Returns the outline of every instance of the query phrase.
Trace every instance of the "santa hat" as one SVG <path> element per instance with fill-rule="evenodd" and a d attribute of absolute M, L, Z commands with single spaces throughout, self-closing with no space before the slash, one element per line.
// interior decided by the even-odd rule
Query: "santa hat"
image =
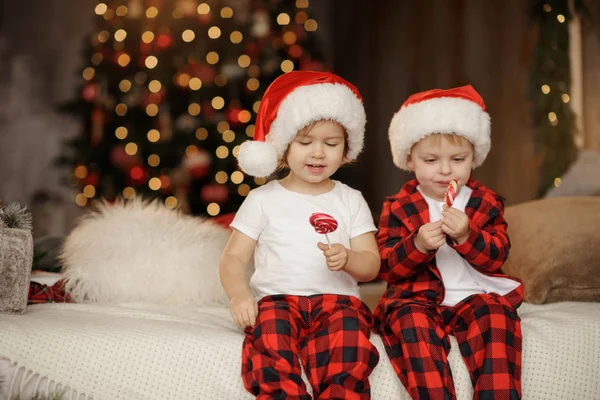
<path fill-rule="evenodd" d="M 238 156 L 239 167 L 247 174 L 258 177 L 268 176 L 275 171 L 290 142 L 296 137 L 298 131 L 312 122 L 325 119 L 335 120 L 344 127 L 348 135 L 348 144 L 347 159 L 352 160 L 356 159 L 363 147 L 364 130 L 366 118 L 361 96 L 356 87 L 332 73 L 308 71 L 293 71 L 276 78 L 267 89 L 261 101 L 256 120 L 253 140 L 248 140 L 242 143 Z"/>
<path fill-rule="evenodd" d="M 403 170 L 408 170 L 407 159 L 414 144 L 430 134 L 439 133 L 455 134 L 464 137 L 474 145 L 474 167 L 481 165 L 485 159 L 491 147 L 491 140 L 490 133 L 491 127 L 490 118 L 482 98 L 471 85 L 464 86 L 445 90 L 435 89 L 415 94 L 409 97 L 392 119 L 389 129 L 389 136 L 394 164 Z"/>

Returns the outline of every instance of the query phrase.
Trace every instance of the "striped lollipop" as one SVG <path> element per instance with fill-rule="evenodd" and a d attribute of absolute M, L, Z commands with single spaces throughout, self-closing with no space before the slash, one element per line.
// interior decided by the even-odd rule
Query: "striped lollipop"
<path fill-rule="evenodd" d="M 456 197 L 458 189 L 458 184 L 457 180 L 454 179 L 449 182 L 448 187 L 445 194 L 445 202 L 448 207 L 451 207 Z"/>
<path fill-rule="evenodd" d="M 317 233 L 321 234 L 325 234 L 326 240 L 330 248 L 331 246 L 327 233 L 334 232 L 338 226 L 338 222 L 331 216 L 327 214 L 323 213 L 313 213 L 309 219 L 310 223 L 314 228 Z"/>

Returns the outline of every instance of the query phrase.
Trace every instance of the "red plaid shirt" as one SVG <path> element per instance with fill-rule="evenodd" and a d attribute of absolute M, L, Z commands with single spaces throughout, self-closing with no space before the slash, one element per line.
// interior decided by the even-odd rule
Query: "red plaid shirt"
<path fill-rule="evenodd" d="M 406 183 L 398 193 L 387 198 L 383 205 L 377 237 L 378 245 L 382 261 L 379 277 L 389 283 L 388 287 L 375 311 L 376 318 L 383 317 L 389 307 L 394 307 L 405 302 L 417 302 L 438 305 L 443 301 L 445 292 L 440 273 L 436 265 L 435 251 L 424 254 L 415 248 L 414 238 L 421 226 L 430 221 L 429 209 L 426 201 L 417 189 L 418 182 L 413 180 Z M 510 243 L 507 233 L 507 224 L 503 217 L 504 209 L 503 198 L 477 181 L 471 179 L 467 184 L 473 191 L 464 212 L 470 218 L 470 235 L 464 244 L 457 245 L 449 237 L 447 243 L 478 271 L 487 275 L 518 280 L 501 273 L 500 269 L 508 255 Z M 522 302 L 522 285 L 505 297 L 515 306 Z"/>

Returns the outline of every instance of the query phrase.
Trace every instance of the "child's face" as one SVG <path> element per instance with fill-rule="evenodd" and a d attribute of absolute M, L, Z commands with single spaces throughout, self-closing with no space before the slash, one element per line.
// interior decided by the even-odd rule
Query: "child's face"
<path fill-rule="evenodd" d="M 309 183 L 321 183 L 335 173 L 342 164 L 344 159 L 345 143 L 345 133 L 341 125 L 333 121 L 319 121 L 311 127 L 301 130 L 290 144 L 288 149 L 286 162 L 292 174 Z"/>
<path fill-rule="evenodd" d="M 455 135 L 451 140 L 448 135 L 436 135 L 428 136 L 415 144 L 412 149 L 407 161 L 409 168 L 414 171 L 422 191 L 431 198 L 443 202 L 448 183 L 453 179 L 457 179 L 459 189 L 466 184 L 472 171 L 474 154 L 473 144 Z"/>

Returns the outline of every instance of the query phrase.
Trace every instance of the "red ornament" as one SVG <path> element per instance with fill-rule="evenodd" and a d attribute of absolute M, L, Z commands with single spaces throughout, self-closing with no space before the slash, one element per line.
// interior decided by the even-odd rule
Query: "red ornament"
<path fill-rule="evenodd" d="M 172 187 L 170 178 L 169 177 L 165 175 L 161 175 L 159 178 L 161 182 L 161 191 L 164 193 L 169 193 L 172 191 Z"/>
<path fill-rule="evenodd" d="M 111 149 L 110 154 L 110 159 L 113 165 L 123 170 L 128 171 L 134 166 L 139 163 L 137 157 L 127 154 L 125 150 L 124 146 L 118 145 Z"/>
<path fill-rule="evenodd" d="M 83 183 L 86 185 L 88 185 L 97 186 L 99 182 L 99 176 L 97 172 L 91 172 L 83 179 Z"/>
<path fill-rule="evenodd" d="M 229 190 L 224 184 L 210 184 L 202 187 L 201 192 L 201 197 L 205 203 L 210 203 L 214 202 L 220 204 L 226 202 L 229 196 Z"/>
<path fill-rule="evenodd" d="M 91 136 L 91 147 L 97 147 L 103 139 L 104 133 L 104 126 L 106 117 L 104 111 L 100 107 L 96 107 L 91 114 L 92 127 Z"/>
<path fill-rule="evenodd" d="M 321 71 L 325 71 L 326 70 L 324 65 L 322 62 L 308 58 L 305 58 L 300 61 L 300 69 L 303 70 Z"/>
<path fill-rule="evenodd" d="M 227 118 L 230 125 L 237 126 L 242 125 L 242 124 L 239 119 L 239 115 L 241 111 L 241 108 L 235 107 L 231 107 L 227 112 Z"/>
<path fill-rule="evenodd" d="M 244 50 L 245 54 L 249 56 L 252 60 L 256 60 L 259 54 L 260 50 L 258 43 L 254 41 L 250 42 L 246 45 Z"/>
<path fill-rule="evenodd" d="M 195 71 L 194 75 L 200 79 L 203 83 L 204 84 L 212 84 L 217 74 L 215 68 L 211 66 L 206 64 L 203 64 L 196 67 Z"/>
<path fill-rule="evenodd" d="M 212 159 L 211 155 L 207 152 L 201 149 L 195 154 L 190 156 L 186 156 L 183 163 L 186 171 L 189 175 L 195 178 L 201 178 L 207 175 L 210 169 L 212 163 Z"/>
<path fill-rule="evenodd" d="M 148 181 L 148 175 L 146 171 L 141 167 L 140 166 L 136 166 L 132 168 L 131 169 L 128 174 L 129 176 L 129 183 L 133 186 L 138 186 L 144 184 Z"/>
<path fill-rule="evenodd" d="M 162 33 L 157 36 L 156 40 L 156 44 L 158 48 L 162 50 L 167 48 L 170 47 L 173 42 L 173 38 L 170 34 L 166 33 Z"/>
<path fill-rule="evenodd" d="M 297 44 L 293 44 L 288 50 L 288 54 L 293 58 L 299 58 L 302 56 L 303 52 L 303 51 L 302 47 Z"/>
<path fill-rule="evenodd" d="M 99 92 L 100 87 L 98 83 L 87 83 L 83 88 L 82 92 L 82 96 L 85 101 L 90 102 L 94 101 L 97 97 Z"/>

